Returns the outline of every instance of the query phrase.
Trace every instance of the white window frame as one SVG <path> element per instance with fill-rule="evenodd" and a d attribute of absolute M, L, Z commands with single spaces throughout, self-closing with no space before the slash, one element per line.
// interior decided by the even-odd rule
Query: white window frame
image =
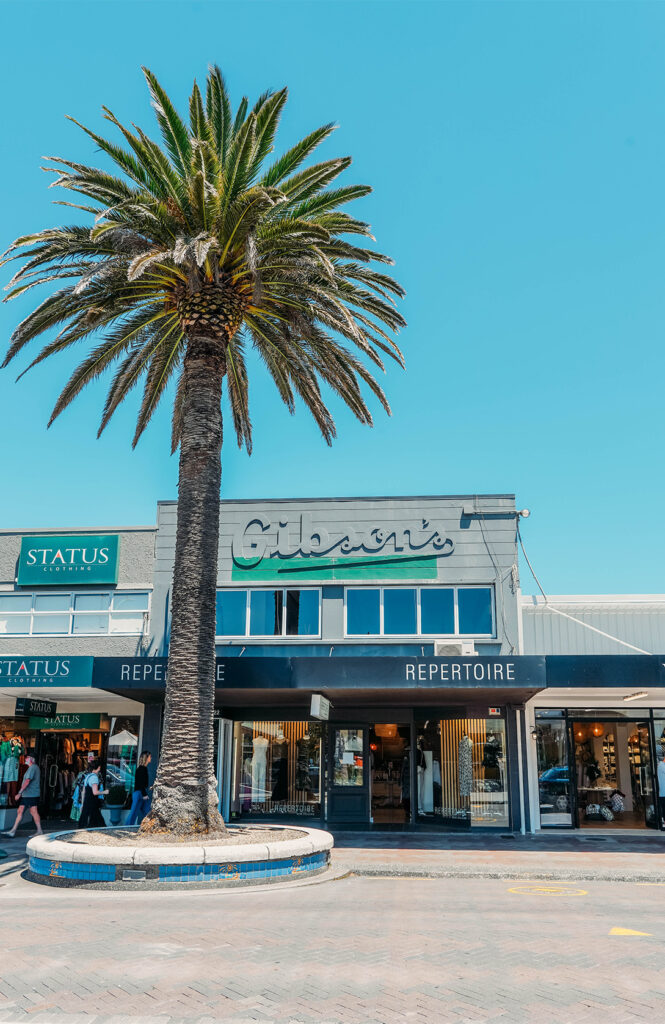
<path fill-rule="evenodd" d="M 65 637 L 144 636 L 149 632 L 152 592 L 151 588 L 131 588 L 127 590 L 94 589 L 88 590 L 59 591 L 55 590 L 35 591 L 0 591 L 0 598 L 8 597 L 12 598 L 27 597 L 31 599 L 30 608 L 19 611 L 0 611 L 0 616 L 8 618 L 30 616 L 29 632 L 10 632 L 0 633 L 0 639 L 7 637 L 24 637 L 28 636 L 44 638 Z M 147 609 L 136 609 L 136 613 L 142 615 L 142 627 L 140 631 L 123 632 L 111 631 L 111 618 L 114 611 L 113 604 L 115 595 L 124 597 L 135 594 L 147 596 Z M 73 632 L 74 616 L 93 616 L 103 614 L 108 616 L 107 630 L 103 632 Z M 35 617 L 39 621 L 51 617 L 64 616 L 69 616 L 69 632 L 36 632 L 34 627 Z M 75 599 L 80 596 L 109 597 L 109 608 L 101 611 L 87 610 L 76 610 Z M 35 611 L 35 599 L 50 596 L 69 597 L 69 608 L 51 611 Z M 119 615 L 133 611 L 130 609 L 116 609 Z"/>
<path fill-rule="evenodd" d="M 322 587 L 304 587 L 289 585 L 281 586 L 251 587 L 216 587 L 216 593 L 228 593 L 244 591 L 246 595 L 245 616 L 245 634 L 216 634 L 215 640 L 220 642 L 233 641 L 243 641 L 256 642 L 271 640 L 276 642 L 286 640 L 290 642 L 300 643 L 321 639 L 322 623 Z M 287 619 L 286 608 L 286 595 L 283 599 L 283 613 L 282 630 L 281 634 L 250 634 L 250 622 L 251 594 L 259 592 L 273 592 L 281 590 L 285 596 L 288 591 L 313 592 L 318 593 L 318 632 L 305 635 L 291 635 L 286 632 Z"/>
<path fill-rule="evenodd" d="M 412 585 L 386 586 L 368 584 L 359 586 L 350 585 L 344 586 L 344 638 L 356 640 L 372 637 L 395 640 L 417 637 L 428 638 L 496 638 L 496 598 L 494 584 L 479 584 L 433 585 L 427 586 Z M 458 591 L 471 589 L 490 590 L 492 625 L 492 633 L 459 633 L 459 606 Z M 451 590 L 454 595 L 454 633 L 423 633 L 421 626 L 421 593 L 426 590 Z M 348 633 L 347 598 L 350 590 L 378 590 L 380 603 L 380 633 Z M 385 633 L 384 602 L 384 594 L 386 590 L 392 591 L 401 590 L 416 591 L 416 633 Z"/>

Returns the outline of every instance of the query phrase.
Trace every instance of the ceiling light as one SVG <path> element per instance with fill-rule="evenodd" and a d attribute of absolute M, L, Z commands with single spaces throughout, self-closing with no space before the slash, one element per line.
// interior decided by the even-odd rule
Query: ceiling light
<path fill-rule="evenodd" d="M 638 691 L 623 698 L 624 701 L 630 701 L 644 698 L 648 697 L 648 691 Z"/>

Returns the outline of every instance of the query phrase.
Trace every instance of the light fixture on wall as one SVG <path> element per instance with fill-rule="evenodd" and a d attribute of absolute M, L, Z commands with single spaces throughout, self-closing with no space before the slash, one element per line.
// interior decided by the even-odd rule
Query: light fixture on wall
<path fill-rule="evenodd" d="M 639 691 L 623 697 L 624 702 L 640 699 L 648 697 L 648 691 Z"/>

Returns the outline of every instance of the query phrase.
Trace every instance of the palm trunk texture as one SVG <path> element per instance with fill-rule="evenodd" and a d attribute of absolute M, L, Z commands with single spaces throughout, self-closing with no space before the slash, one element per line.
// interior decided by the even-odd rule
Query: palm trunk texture
<path fill-rule="evenodd" d="M 218 340 L 192 336 L 184 359 L 184 390 L 180 450 L 177 527 L 163 740 L 154 790 L 152 810 L 142 824 L 142 832 L 166 832 L 177 835 L 216 833 L 227 831 L 219 811 L 213 756 L 213 728 L 215 680 L 215 613 L 219 527 L 222 431 L 221 392 L 226 369 L 223 349 Z"/>

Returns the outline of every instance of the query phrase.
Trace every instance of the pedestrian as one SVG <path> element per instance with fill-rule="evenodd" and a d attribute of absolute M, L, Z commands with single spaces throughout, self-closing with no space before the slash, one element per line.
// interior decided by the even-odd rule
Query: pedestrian
<path fill-rule="evenodd" d="M 96 759 L 89 763 L 89 771 L 85 778 L 83 789 L 83 797 L 81 813 L 79 823 L 80 828 L 93 827 L 91 828 L 104 827 L 105 823 L 101 813 L 101 801 L 106 792 L 101 787 L 100 761 Z"/>
<path fill-rule="evenodd" d="M 37 834 L 43 834 L 38 807 L 40 796 L 40 769 L 32 755 L 26 755 L 25 761 L 28 766 L 23 778 L 20 788 L 15 798 L 18 804 L 17 816 L 13 828 L 5 834 L 14 837 L 22 819 L 25 808 L 28 808 L 35 824 Z"/>
<path fill-rule="evenodd" d="M 152 759 L 151 751 L 143 751 L 140 756 L 135 775 L 131 812 L 127 821 L 127 825 L 139 824 L 150 808 L 149 779 L 147 767 Z"/>

